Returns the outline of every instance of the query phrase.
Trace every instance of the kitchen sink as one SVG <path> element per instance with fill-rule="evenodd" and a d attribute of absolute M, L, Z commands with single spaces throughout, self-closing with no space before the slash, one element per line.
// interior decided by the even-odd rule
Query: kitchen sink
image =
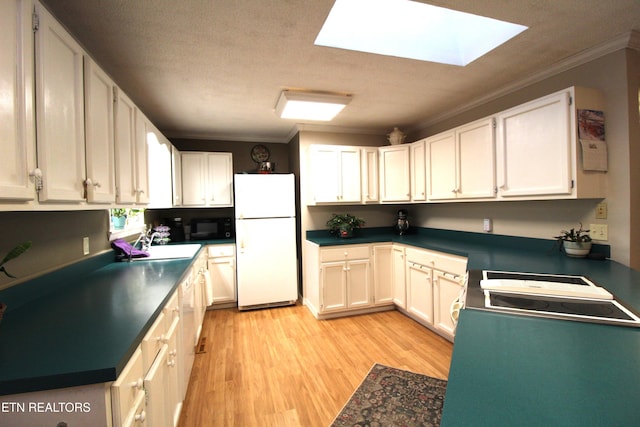
<path fill-rule="evenodd" d="M 179 245 L 158 245 L 149 247 L 147 251 L 150 255 L 149 257 L 132 258 L 132 261 L 142 261 L 155 260 L 168 259 L 191 258 L 196 254 L 201 247 L 201 244 L 181 244 Z"/>

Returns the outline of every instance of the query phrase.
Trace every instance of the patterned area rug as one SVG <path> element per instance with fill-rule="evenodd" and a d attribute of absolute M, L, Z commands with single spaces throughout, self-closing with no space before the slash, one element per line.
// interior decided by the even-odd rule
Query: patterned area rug
<path fill-rule="evenodd" d="M 365 426 L 369 427 L 410 426 L 439 426 L 441 417 L 447 381 L 378 364 L 375 364 L 345 406 L 332 423 L 330 427 Z"/>

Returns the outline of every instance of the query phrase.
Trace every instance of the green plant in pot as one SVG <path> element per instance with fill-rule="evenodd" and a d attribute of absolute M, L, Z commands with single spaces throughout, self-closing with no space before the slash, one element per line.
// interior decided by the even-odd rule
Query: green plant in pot
<path fill-rule="evenodd" d="M 561 242 L 567 256 L 578 258 L 582 258 L 587 256 L 591 249 L 592 244 L 592 240 L 588 233 L 589 231 L 582 228 L 582 224 L 581 222 L 578 229 L 573 228 L 567 231 L 566 230 L 562 230 L 560 235 L 555 237 L 560 245 Z"/>
<path fill-rule="evenodd" d="M 114 227 L 114 229 L 123 229 L 125 225 L 127 216 L 127 208 L 115 208 L 110 210 L 111 219 Z"/>
<path fill-rule="evenodd" d="M 365 221 L 362 219 L 347 213 L 343 214 L 332 214 L 332 218 L 328 220 L 326 224 L 332 234 L 336 234 L 338 237 L 345 238 L 352 237 L 355 230 L 360 228 L 365 225 Z"/>

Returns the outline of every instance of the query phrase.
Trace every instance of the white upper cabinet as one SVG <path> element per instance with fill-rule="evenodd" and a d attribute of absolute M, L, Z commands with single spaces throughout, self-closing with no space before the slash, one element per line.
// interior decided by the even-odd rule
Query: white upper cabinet
<path fill-rule="evenodd" d="M 457 169 L 456 142 L 455 131 L 448 131 L 427 139 L 427 156 L 429 165 L 428 194 L 429 200 L 443 200 L 456 198 L 457 185 L 456 170 Z"/>
<path fill-rule="evenodd" d="M 81 47 L 44 7 L 36 3 L 38 22 L 35 37 L 36 78 L 37 156 L 38 167 L 42 173 L 42 188 L 39 194 L 39 201 L 56 202 L 84 202 L 85 150 L 83 59 L 85 53 Z"/>
<path fill-rule="evenodd" d="M 361 203 L 361 166 L 360 147 L 324 145 L 311 145 L 309 152 L 309 162 L 312 176 L 309 204 L 338 203 Z"/>
<path fill-rule="evenodd" d="M 566 195 L 571 194 L 571 148 L 569 143 L 570 135 L 570 93 L 565 92 L 545 97 L 519 106 L 498 115 L 499 130 L 498 134 L 499 172 L 499 190 L 501 196 Z"/>
<path fill-rule="evenodd" d="M 149 187 L 149 156 L 153 155 L 150 149 L 150 144 L 155 144 L 153 154 L 158 156 L 159 167 L 171 170 L 171 164 L 167 164 L 163 158 L 161 148 L 156 138 L 150 138 L 150 134 L 155 136 L 152 125 L 123 91 L 116 89 L 115 114 L 115 140 L 117 203 L 132 205 L 147 205 L 150 201 L 151 191 Z M 161 185 L 166 185 L 164 178 Z M 171 191 L 170 185 L 166 191 Z M 165 169 L 161 174 L 166 174 Z"/>
<path fill-rule="evenodd" d="M 458 199 L 486 199 L 495 197 L 495 149 L 494 122 L 493 118 L 486 118 L 431 137 L 426 140 L 428 164 L 428 199 L 434 201 Z"/>
<path fill-rule="evenodd" d="M 233 206 L 233 176 L 232 153 L 207 153 L 208 179 L 207 186 L 208 206 L 216 207 Z"/>
<path fill-rule="evenodd" d="M 582 167 L 579 142 L 577 136 L 577 110 L 582 109 L 603 110 L 604 102 L 602 95 L 597 91 L 591 89 L 572 87 L 538 99 L 503 112 L 497 115 L 497 171 L 499 196 L 503 198 L 517 199 L 597 198 L 606 196 L 604 174 L 596 171 L 584 171 Z"/>
<path fill-rule="evenodd" d="M 172 179 L 173 201 L 173 206 L 180 206 L 182 203 L 182 165 L 181 161 L 180 152 L 175 146 L 172 146 Z"/>
<path fill-rule="evenodd" d="M 107 74 L 94 63 L 89 57 L 85 55 L 84 59 L 85 139 L 86 161 L 86 198 L 89 203 L 113 203 L 116 199 L 115 174 L 114 131 L 114 92 L 115 86 Z"/>
<path fill-rule="evenodd" d="M 136 203 L 136 170 L 135 151 L 136 131 L 135 127 L 136 123 L 136 105 L 120 90 L 116 90 L 115 115 L 115 131 L 116 183 L 117 195 L 116 202 L 122 204 L 131 204 Z"/>
<path fill-rule="evenodd" d="M 32 13 L 27 4 L 18 0 L 5 0 L 0 3 L 0 38 L 3 42 L 3 46 L 0 50 L 0 95 L 2 99 L 2 106 L 0 110 L 0 149 L 2 153 L 0 157 L 0 201 L 21 202 L 36 200 L 35 186 L 28 177 L 35 167 L 35 140 L 33 128 L 33 75 L 32 71 L 33 61 L 33 38 L 31 28 Z"/>
<path fill-rule="evenodd" d="M 182 181 L 182 206 L 206 206 L 206 158 L 203 153 L 195 152 L 181 152 Z"/>
<path fill-rule="evenodd" d="M 136 202 L 139 204 L 148 204 L 150 201 L 150 166 L 151 158 L 149 137 L 152 133 L 152 125 L 140 110 L 136 108 L 135 115 L 135 143 L 134 147 L 135 153 L 135 184 Z"/>
<path fill-rule="evenodd" d="M 182 181 L 182 206 L 227 207 L 233 206 L 232 190 L 233 184 L 233 178 L 232 153 L 182 152 L 181 157 Z"/>
<path fill-rule="evenodd" d="M 410 158 L 409 145 L 396 145 L 392 146 L 379 147 L 379 181 L 380 203 L 408 202 L 411 198 L 410 177 Z"/>
<path fill-rule="evenodd" d="M 465 199 L 478 198 L 494 198 L 496 193 L 495 188 L 495 120 L 491 117 L 465 125 L 456 129 L 457 154 L 456 173 L 457 178 L 456 197 Z"/>
<path fill-rule="evenodd" d="M 422 140 L 409 144 L 410 150 L 411 196 L 411 201 L 416 202 L 423 202 L 427 200 L 426 185 L 426 175 L 427 171 L 426 160 L 426 147 L 425 140 Z"/>
<path fill-rule="evenodd" d="M 362 190 L 361 195 L 363 203 L 373 203 L 378 202 L 379 198 L 378 185 L 378 174 L 379 170 L 378 165 L 378 149 L 375 147 L 363 147 L 361 150 L 361 178 Z"/>
<path fill-rule="evenodd" d="M 172 177 L 172 145 L 168 139 L 160 132 L 150 122 L 146 120 L 146 138 L 148 153 L 148 192 L 140 192 L 138 197 L 140 201 L 142 196 L 148 193 L 148 199 L 149 207 L 158 208 L 168 208 L 173 206 Z"/>

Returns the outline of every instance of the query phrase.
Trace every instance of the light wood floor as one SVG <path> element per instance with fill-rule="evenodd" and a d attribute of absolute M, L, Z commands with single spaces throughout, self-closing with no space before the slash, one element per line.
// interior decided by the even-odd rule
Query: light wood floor
<path fill-rule="evenodd" d="M 206 353 L 196 355 L 188 392 L 182 411 L 180 427 L 228 426 L 328 426 L 375 363 L 381 364 L 445 379 L 448 375 L 452 349 L 452 344 L 397 311 L 320 321 L 316 320 L 304 306 L 297 306 L 242 312 L 232 309 L 207 311 L 202 333 L 206 338 Z"/>

